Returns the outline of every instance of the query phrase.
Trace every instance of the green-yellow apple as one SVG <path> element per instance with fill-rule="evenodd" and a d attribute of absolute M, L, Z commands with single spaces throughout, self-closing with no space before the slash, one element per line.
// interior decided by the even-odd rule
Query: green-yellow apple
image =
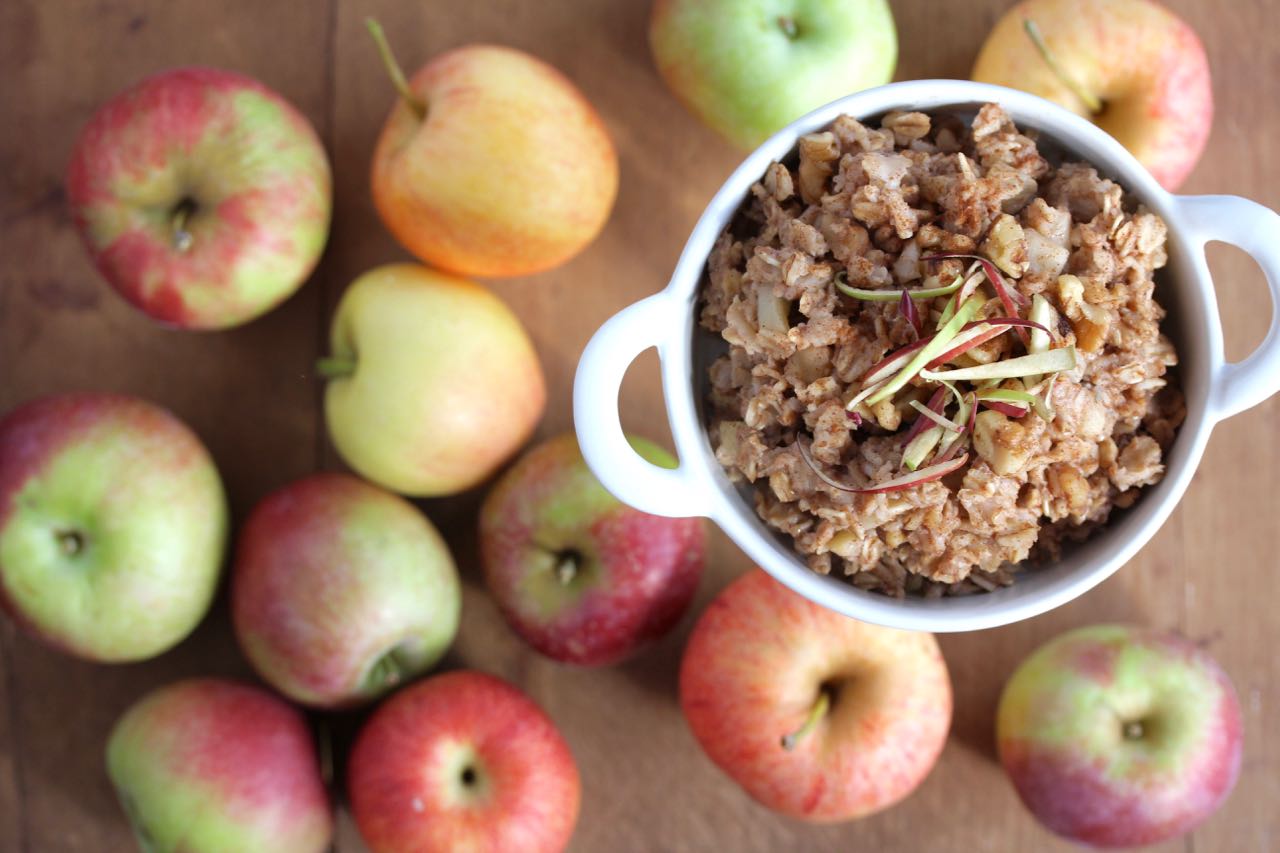
<path fill-rule="evenodd" d="M 688 608 L 702 571 L 705 545 L 701 519 L 657 517 L 632 508 L 615 499 L 590 472 L 572 432 L 548 441 L 528 452 L 500 479 L 486 499 L 480 513 L 480 549 L 486 583 L 511 627 L 537 650 L 557 660 L 588 666 L 615 663 L 668 632 Z M 657 445 L 640 438 L 629 439 L 637 453 L 654 464 L 674 468 L 675 460 Z"/>
<path fill-rule="evenodd" d="M 932 769 L 945 742 L 951 719 L 952 695 L 946 666 L 933 635 L 884 628 L 856 621 L 802 598 L 757 569 L 735 580 L 715 598 L 700 618 L 686 646 L 680 674 L 680 701 L 689 726 L 709 757 L 760 803 L 783 814 L 813 821 L 847 821 L 888 807 L 910 794 Z"/>
<path fill-rule="evenodd" d="M 383 222 L 402 245 L 425 263 L 463 275 L 494 277 L 525 275 L 558 266 L 580 252 L 602 229 L 612 208 L 618 186 L 618 164 L 613 144 L 600 117 L 574 84 L 548 64 L 513 48 L 488 45 L 463 46 L 439 55 L 406 81 L 395 62 L 376 22 L 368 22 L 400 94 L 380 134 L 372 165 L 372 197 Z"/>
<path fill-rule="evenodd" d="M 1198 161 L 1212 127 L 1213 105 L 1209 65 L 1203 45 L 1191 26 L 1153 0 L 1025 0 L 1008 10 L 990 33 L 973 68 L 972 79 L 1021 89 L 1048 99 L 1091 119 L 1124 145 L 1166 189 L 1176 189 Z"/>
<path fill-rule="evenodd" d="M 103 105 L 80 134 L 67 175 L 67 193 L 77 227 L 99 270 L 125 299 L 158 321 L 184 329 L 220 329 L 242 324 L 272 309 L 301 286 L 318 260 L 328 235 L 331 205 L 331 175 L 323 147 L 307 119 L 278 94 L 247 76 L 211 68 L 178 68 L 148 78 Z"/>
<path fill-rule="evenodd" d="M 346 474 L 326 473 L 303 478 L 267 496 L 253 510 L 239 535 L 231 585 L 231 605 L 236 637 L 249 660 L 264 680 L 293 700 L 317 707 L 344 707 L 372 699 L 433 666 L 445 653 L 457 630 L 460 607 L 460 586 L 450 551 L 436 530 L 418 510 L 402 498 Z"/>
<path fill-rule="evenodd" d="M 1241 719 L 1235 692 L 1226 674 L 1204 650 L 1176 635 L 1130 626 L 1104 625 L 1071 630 L 1041 647 L 1021 664 L 1006 685 L 997 711 L 997 741 L 1001 761 L 1025 805 L 1048 829 L 1074 841 L 1097 847 L 1126 847 L 1151 844 L 1187 833 L 1206 819 L 1222 804 L 1236 782 L 1241 760 Z"/>
<path fill-rule="evenodd" d="M 333 820 L 313 740 L 301 713 L 262 689 L 218 679 L 189 679 L 155 690 L 133 705 L 115 725 L 106 748 L 107 772 L 143 851 L 195 853 L 246 853 L 265 850 L 274 853 L 320 853 L 329 849 Z"/>
<path fill-rule="evenodd" d="M 215 592 L 227 536 L 227 505 L 219 475 L 208 452 L 193 432 L 169 412 L 136 398 L 96 393 L 68 393 L 25 403 L 0 420 L 0 604 L 36 635 L 69 653 L 101 662 L 137 661 L 159 654 L 182 640 L 207 612 Z"/>
<path fill-rule="evenodd" d="M 740 148 L 752 150 L 777 130 L 815 108 L 849 94 L 890 82 L 896 65 L 898 40 L 887 0 L 655 0 L 649 28 L 649 42 L 659 72 L 675 95 L 701 120 Z"/>
<path fill-rule="evenodd" d="M 566 847 L 576 822 L 580 799 L 580 779 L 573 757 L 554 724 L 538 706 L 516 688 L 495 677 L 475 671 L 456 671 L 429 678 L 396 694 L 375 711 L 358 735 L 349 759 L 347 791 L 357 827 L 372 853 L 453 853 L 459 851 L 554 853 Z"/>
<path fill-rule="evenodd" d="M 546 393 L 543 375 L 530 339 L 517 318 L 495 294 L 477 284 L 412 264 L 377 267 L 356 279 L 341 298 L 330 330 L 331 357 L 322 360 L 318 369 L 327 379 L 325 414 L 331 438 L 345 461 L 361 475 L 391 490 L 414 496 L 442 496 L 467 489 L 488 477 L 531 436 L 544 409 Z"/>

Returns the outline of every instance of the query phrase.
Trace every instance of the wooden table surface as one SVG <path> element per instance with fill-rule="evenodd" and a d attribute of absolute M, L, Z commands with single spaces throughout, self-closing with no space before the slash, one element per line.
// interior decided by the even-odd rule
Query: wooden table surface
<path fill-rule="evenodd" d="M 265 492 L 311 471 L 342 466 L 325 436 L 313 370 L 338 294 L 363 269 L 406 256 L 375 218 L 367 178 L 372 147 L 393 96 L 361 22 L 368 13 L 381 18 L 402 60 L 413 67 L 446 48 L 480 40 L 511 44 L 549 60 L 576 81 L 603 115 L 621 153 L 621 190 L 608 229 L 582 256 L 555 272 L 493 285 L 530 328 L 548 376 L 550 399 L 540 438 L 571 428 L 570 381 L 578 355 L 593 330 L 613 311 L 663 286 L 692 223 L 740 156 L 684 112 L 656 77 L 645 43 L 648 0 L 326 0 L 286 3 L 236 0 L 6 0 L 0 4 L 0 410 L 51 391 L 101 389 L 140 394 L 172 408 L 206 439 L 224 475 L 237 521 Z M 811 827 L 772 815 L 754 804 L 703 757 L 681 719 L 675 697 L 679 655 L 693 619 L 633 663 L 597 671 L 565 668 L 532 654 L 508 631 L 478 583 L 473 527 L 481 490 L 420 504 L 451 541 L 465 580 L 464 623 L 447 665 L 477 667 L 511 679 L 537 699 L 562 728 L 581 766 L 584 800 L 574 851 L 779 850 L 990 851 L 1070 849 L 1038 828 L 1020 806 L 994 760 L 992 722 L 999 689 L 1019 659 L 1037 644 L 1074 625 L 1120 619 L 1180 630 L 1206 645 L 1228 669 L 1242 697 L 1246 742 L 1241 781 L 1223 810 L 1193 835 L 1158 850 L 1268 851 L 1280 844 L 1280 740 L 1275 726 L 1280 697 L 1280 623 L 1273 615 L 1280 547 L 1280 399 L 1221 424 L 1180 507 L 1134 562 L 1081 600 L 1022 625 L 941 639 L 956 688 L 953 734 L 937 768 L 911 799 L 882 815 L 846 825 Z M 314 122 L 335 164 L 335 218 L 327 254 L 311 282 L 282 308 L 240 330 L 209 335 L 162 330 L 128 307 L 94 274 L 72 230 L 61 183 L 75 133 L 99 103 L 150 72 L 191 62 L 224 66 L 258 77 L 296 103 Z M 129 849 L 129 833 L 103 773 L 102 749 L 113 720 L 144 691 L 188 674 L 251 675 L 233 643 L 222 599 L 198 630 L 175 650 L 144 664 L 106 667 L 64 658 L 0 620 L 0 851 L 109 851 Z M 1212 62 L 1217 114 L 1206 155 L 1184 191 L 1242 194 L 1280 208 L 1280 44 L 1266 0 L 1227 3 L 1172 1 L 1203 36 Z M 894 1 L 901 48 L 898 78 L 965 77 L 979 44 L 1007 0 L 960 3 Z M 1217 245 L 1210 251 L 1231 357 L 1241 358 L 1262 338 L 1269 319 L 1261 273 L 1241 252 Z M 655 363 L 651 353 L 631 372 L 624 388 L 624 423 L 631 429 L 668 441 Z M 717 530 L 695 611 L 749 563 Z M 333 721 L 340 753 L 361 718 L 354 714 Z M 349 818 L 342 817 L 337 849 L 363 850 Z"/>

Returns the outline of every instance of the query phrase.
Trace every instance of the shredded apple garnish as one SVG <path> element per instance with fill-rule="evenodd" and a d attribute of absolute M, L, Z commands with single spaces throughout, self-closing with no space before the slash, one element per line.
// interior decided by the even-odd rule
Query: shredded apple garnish
<path fill-rule="evenodd" d="M 886 356 L 863 376 L 861 388 L 845 403 L 856 428 L 871 415 L 869 408 L 908 389 L 913 396 L 905 404 L 918 414 L 903 434 L 903 466 L 914 473 L 868 488 L 853 488 L 840 483 L 820 472 L 803 444 L 798 444 L 801 454 L 827 486 L 853 492 L 891 491 L 940 478 L 960 468 L 967 459 L 976 412 L 980 405 L 1015 419 L 1033 412 L 1050 422 L 1055 416 L 1049 398 L 1056 374 L 1076 368 L 1075 346 L 1054 346 L 1061 341 L 1050 327 L 1042 298 L 1031 300 L 1009 285 L 991 260 L 970 254 L 945 254 L 922 257 L 925 263 L 957 258 L 974 261 L 969 270 L 944 288 L 865 290 L 850 287 L 837 275 L 835 288 L 851 298 L 872 301 L 898 301 L 903 315 L 917 332 L 918 340 Z M 1025 350 L 1024 354 L 981 363 L 966 354 L 1015 329 Z M 939 316 L 934 333 L 924 337 L 922 319 L 914 300 L 940 297 L 952 296 Z M 983 311 L 998 304 L 1008 316 L 981 318 Z M 978 291 L 985 280 L 996 298 L 990 301 Z M 926 404 L 919 401 L 919 388 L 933 391 Z M 1030 318 L 1021 316 L 1020 309 L 1030 306 Z M 947 411 L 954 402 L 954 417 Z"/>

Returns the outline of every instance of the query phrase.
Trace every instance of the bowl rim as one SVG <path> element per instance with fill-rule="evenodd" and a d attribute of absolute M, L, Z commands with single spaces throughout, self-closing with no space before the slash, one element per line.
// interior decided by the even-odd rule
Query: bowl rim
<path fill-rule="evenodd" d="M 745 158 L 720 187 L 694 225 L 666 289 L 631 308 L 645 307 L 657 329 L 649 342 L 659 349 L 664 397 L 671 431 L 681 463 L 680 487 L 694 494 L 679 502 L 714 520 L 755 563 L 792 590 L 846 615 L 890 627 L 941 632 L 977 630 L 1023 620 L 1062 605 L 1102 582 L 1132 558 L 1164 523 L 1189 484 L 1215 423 L 1223 416 L 1212 388 L 1223 366 L 1222 333 L 1201 239 L 1184 227 L 1183 199 L 1166 192 L 1121 144 L 1082 117 L 1034 95 L 994 85 L 959 80 L 921 80 L 890 84 L 850 95 L 812 111 L 776 133 Z M 984 594 L 927 599 L 918 596 L 899 598 L 859 589 L 841 578 L 813 573 L 791 546 L 767 528 L 730 482 L 714 456 L 698 398 L 703 379 L 695 374 L 696 308 L 707 258 L 716 239 L 771 162 L 787 158 L 800 135 L 824 128 L 844 113 L 863 120 L 897 109 L 929 112 L 975 106 L 998 102 L 1021 128 L 1033 128 L 1065 151 L 1093 165 L 1166 221 L 1171 272 L 1164 276 L 1176 301 L 1195 310 L 1181 310 L 1180 375 L 1187 401 L 1187 416 L 1166 459 L 1166 474 L 1117 522 L 1109 524 L 1050 569 L 1020 576 L 1012 586 Z M 592 352 L 590 344 L 578 377 Z"/>

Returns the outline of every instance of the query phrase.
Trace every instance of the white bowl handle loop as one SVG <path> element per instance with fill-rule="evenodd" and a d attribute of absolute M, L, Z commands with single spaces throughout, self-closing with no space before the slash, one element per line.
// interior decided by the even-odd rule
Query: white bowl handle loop
<path fill-rule="evenodd" d="M 1280 215 L 1261 205 L 1242 197 L 1208 195 L 1179 197 L 1175 200 L 1190 229 L 1190 236 L 1201 248 L 1207 241 L 1216 240 L 1235 245 L 1250 254 L 1263 270 L 1270 292 L 1272 307 L 1272 321 L 1266 337 L 1254 352 L 1240 362 L 1225 364 L 1220 379 L 1215 382 L 1215 407 L 1217 418 L 1223 419 L 1259 404 L 1280 390 Z"/>
<path fill-rule="evenodd" d="M 574 385 L 574 419 L 580 447 L 589 467 L 609 492 L 622 501 L 649 514 L 674 517 L 707 515 L 710 503 L 684 463 L 674 470 L 657 466 L 638 455 L 629 444 L 622 429 L 618 407 L 619 392 L 625 372 L 638 355 L 650 347 L 657 347 L 662 358 L 663 340 L 671 331 L 672 320 L 686 309 L 672 305 L 670 297 L 661 292 L 625 308 L 605 323 L 589 341 L 579 362 Z"/>

